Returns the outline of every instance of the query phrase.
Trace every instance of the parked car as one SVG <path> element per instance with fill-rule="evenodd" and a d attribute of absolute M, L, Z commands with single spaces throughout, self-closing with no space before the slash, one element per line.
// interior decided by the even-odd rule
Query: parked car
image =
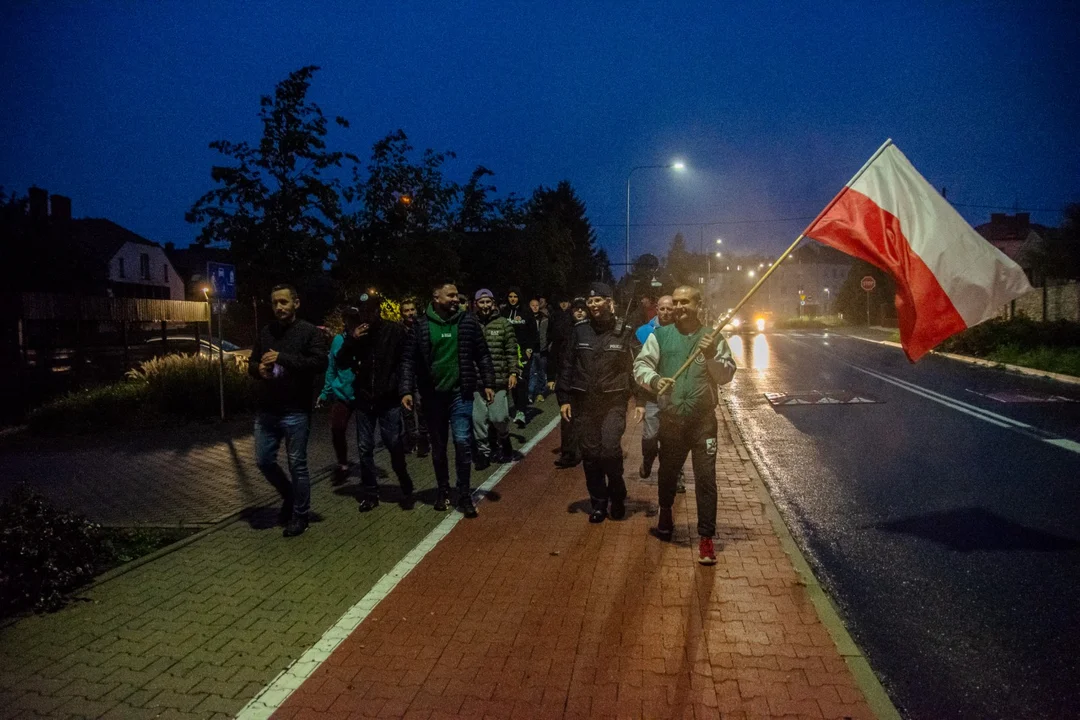
<path fill-rule="evenodd" d="M 210 354 L 217 356 L 219 352 L 219 347 L 217 339 L 210 340 L 204 337 L 196 338 L 192 336 L 170 336 L 165 344 L 161 337 L 154 337 L 147 340 L 145 347 L 154 356 L 168 353 L 175 354 Z M 243 349 L 228 341 L 222 341 L 220 348 L 225 356 L 230 358 L 239 363 L 241 358 L 245 360 L 250 356 L 251 348 Z"/>

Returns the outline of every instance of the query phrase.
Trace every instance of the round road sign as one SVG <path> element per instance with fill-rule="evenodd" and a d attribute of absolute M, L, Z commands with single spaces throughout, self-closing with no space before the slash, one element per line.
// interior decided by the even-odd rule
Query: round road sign
<path fill-rule="evenodd" d="M 864 276 L 861 280 L 861 286 L 864 291 L 869 292 L 873 290 L 876 286 L 876 280 L 871 276 Z"/>

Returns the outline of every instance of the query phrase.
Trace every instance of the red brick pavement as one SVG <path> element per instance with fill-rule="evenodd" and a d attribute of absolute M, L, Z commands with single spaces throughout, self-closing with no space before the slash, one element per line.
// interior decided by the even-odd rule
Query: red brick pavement
<path fill-rule="evenodd" d="M 463 522 L 409 574 L 273 717 L 280 718 L 406 717 L 411 718 L 595 718 L 605 717 L 748 718 L 768 717 L 867 718 L 873 717 L 770 525 L 756 490 L 722 424 L 719 461 L 718 565 L 708 568 L 696 564 L 696 519 L 692 481 L 675 506 L 677 529 L 673 542 L 663 543 L 650 535 L 656 512 L 656 485 L 637 481 L 640 427 L 631 427 L 625 438 L 630 495 L 628 519 L 594 526 L 586 522 L 587 497 L 581 469 L 555 471 L 551 464 L 557 432 L 543 442 L 496 487 L 501 498 L 483 503 L 479 520 Z"/>

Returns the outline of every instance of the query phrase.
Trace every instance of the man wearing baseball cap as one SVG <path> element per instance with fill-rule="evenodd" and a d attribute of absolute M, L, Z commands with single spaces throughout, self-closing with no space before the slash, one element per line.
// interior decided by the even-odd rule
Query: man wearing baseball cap
<path fill-rule="evenodd" d="M 402 508 L 411 509 L 414 505 L 414 486 L 407 469 L 404 446 L 402 412 L 398 394 L 406 335 L 404 327 L 398 323 L 384 321 L 380 316 L 381 297 L 366 293 L 360 296 L 353 324 L 335 358 L 337 366 L 352 370 L 357 437 L 360 459 L 360 469 L 364 492 L 359 507 L 360 512 L 368 512 L 379 506 L 377 472 L 374 460 L 376 422 L 391 459 L 391 465 L 399 481 L 402 494 Z"/>
<path fill-rule="evenodd" d="M 631 329 L 615 318 L 612 308 L 612 293 L 610 287 L 602 283 L 592 283 L 587 293 L 588 322 L 575 325 L 565 349 L 556 386 L 562 417 L 578 426 L 584 470 L 592 508 L 589 519 L 590 523 L 602 523 L 609 513 L 612 519 L 621 520 L 625 515 L 626 488 L 623 476 L 623 458 L 621 440 L 626 424 L 627 402 L 635 388 L 632 378 L 633 361 Z"/>
<path fill-rule="evenodd" d="M 491 290 L 485 288 L 477 291 L 474 296 L 477 317 L 482 328 L 491 355 L 495 373 L 494 398 L 490 405 L 476 390 L 472 408 L 473 433 L 477 449 L 475 468 L 482 471 L 493 462 L 509 462 L 514 458 L 509 433 L 509 402 L 508 395 L 515 387 L 520 373 L 517 338 L 513 327 L 506 318 L 502 317 Z M 495 428 L 496 438 L 489 438 L 489 423 Z"/>

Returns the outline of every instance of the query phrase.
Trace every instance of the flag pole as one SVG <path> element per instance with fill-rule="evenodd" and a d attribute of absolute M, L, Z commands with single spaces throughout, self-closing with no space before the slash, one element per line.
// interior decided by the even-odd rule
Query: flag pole
<path fill-rule="evenodd" d="M 890 137 L 877 150 L 842 189 L 814 219 L 794 241 L 770 266 L 760 278 L 736 305 L 725 314 L 720 316 L 715 327 L 705 336 L 711 345 L 727 323 L 752 297 L 787 257 L 791 254 L 819 220 L 828 213 L 847 191 L 893 142 Z M 699 346 L 691 354 L 678 370 L 670 378 L 675 381 L 688 368 L 702 351 Z"/>

